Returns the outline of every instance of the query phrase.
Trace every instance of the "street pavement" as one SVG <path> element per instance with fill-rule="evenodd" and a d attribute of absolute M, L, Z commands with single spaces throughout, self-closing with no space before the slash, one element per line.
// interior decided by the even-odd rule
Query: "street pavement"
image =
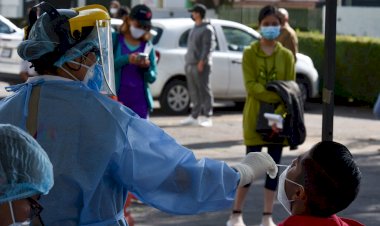
<path fill-rule="evenodd" d="M 339 216 L 353 218 L 368 226 L 380 226 L 380 202 L 379 187 L 380 183 L 378 174 L 380 162 L 380 121 L 375 120 L 369 107 L 351 106 L 336 106 L 334 116 L 334 140 L 347 146 L 354 156 L 362 172 L 362 183 L 360 192 L 356 200 L 346 209 L 338 214 Z M 242 139 L 242 122 L 241 109 L 226 107 L 215 107 L 214 126 L 210 128 L 206 128 L 195 126 L 178 126 L 179 121 L 185 116 L 168 116 L 163 114 L 156 108 L 151 116 L 150 120 L 171 135 L 181 144 L 194 151 L 197 158 L 207 157 L 222 160 L 232 165 L 240 161 L 245 154 L 245 149 Z M 224 226 L 230 213 L 230 209 L 222 211 L 189 216 L 176 216 L 162 212 L 142 204 L 133 203 L 130 209 L 136 226 Z M 290 164 L 291 160 L 308 149 L 322 138 L 322 105 L 317 103 L 308 103 L 306 107 L 305 118 L 307 130 L 307 140 L 295 151 L 290 151 L 287 147 L 283 153 L 283 164 Z M 247 225 L 251 226 L 260 224 L 263 202 L 263 189 L 264 179 L 256 181 L 250 190 L 244 209 L 244 219 Z M 274 222 L 279 222 L 287 217 L 287 214 L 281 205 L 276 201 L 273 214 Z"/>

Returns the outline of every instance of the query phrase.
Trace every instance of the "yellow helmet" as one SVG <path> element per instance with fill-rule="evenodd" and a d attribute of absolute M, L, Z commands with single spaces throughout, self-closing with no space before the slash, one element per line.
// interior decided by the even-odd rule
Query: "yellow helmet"
<path fill-rule="evenodd" d="M 96 4 L 92 4 L 94 5 L 89 5 L 82 7 L 74 8 L 72 9 L 78 13 L 78 15 L 74 17 L 73 17 L 68 20 L 70 25 L 70 31 L 73 38 L 80 37 L 82 33 L 83 27 L 88 27 L 103 26 L 105 25 L 100 22 L 106 20 L 110 20 L 110 16 L 107 12 L 107 10 L 104 6 Z"/>
<path fill-rule="evenodd" d="M 29 15 L 29 24 L 25 29 L 25 40 L 45 41 L 48 40 L 52 42 L 58 43 L 58 51 L 63 52 L 70 48 L 78 42 L 86 38 L 90 33 L 94 27 L 105 26 L 101 21 L 109 21 L 110 18 L 106 8 L 104 6 L 95 4 L 71 9 L 56 9 L 50 4 L 46 2 L 41 2 L 41 3 L 33 7 Z M 37 8 L 40 8 L 43 13 L 37 21 Z M 50 52 L 53 50 L 46 48 L 46 52 Z M 41 50 L 38 57 L 44 54 Z M 45 49 L 43 48 L 39 50 Z"/>

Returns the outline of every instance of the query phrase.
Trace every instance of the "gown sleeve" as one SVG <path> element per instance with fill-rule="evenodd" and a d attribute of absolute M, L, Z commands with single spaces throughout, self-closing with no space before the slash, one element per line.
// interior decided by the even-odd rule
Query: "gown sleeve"
<path fill-rule="evenodd" d="M 192 151 L 180 145 L 160 128 L 149 122 L 143 119 L 133 118 L 128 125 L 126 131 L 127 140 L 123 151 L 117 159 L 115 169 L 116 180 L 123 184 L 130 191 L 139 197 L 140 200 L 162 211 L 173 214 L 196 214 L 201 212 L 214 211 L 230 208 L 235 197 L 235 193 L 241 176 L 224 162 L 205 158 L 197 160 Z"/>

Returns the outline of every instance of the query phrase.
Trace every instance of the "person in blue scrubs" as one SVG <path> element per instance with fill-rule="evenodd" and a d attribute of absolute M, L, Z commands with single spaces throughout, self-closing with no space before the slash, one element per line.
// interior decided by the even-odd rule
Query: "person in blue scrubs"
<path fill-rule="evenodd" d="M 134 193 L 142 202 L 163 211 L 173 214 L 193 214 L 230 208 L 234 198 L 237 187 L 246 185 L 261 175 L 267 173 L 274 178 L 277 173 L 277 167 L 271 157 L 265 153 L 255 153 L 248 155 L 239 163 L 231 167 L 224 162 L 205 158 L 198 161 L 191 150 L 180 145 L 160 128 L 147 120 L 141 118 L 133 111 L 105 95 L 114 92 L 112 77 L 113 61 L 107 51 L 112 48 L 111 35 L 108 25 L 109 17 L 104 7 L 97 5 L 91 5 L 80 8 L 68 9 L 56 9 L 46 2 L 37 6 L 45 12 L 39 17 L 29 16 L 31 20 L 29 28 L 25 31 L 27 39 L 19 45 L 18 50 L 20 57 L 31 62 L 39 75 L 28 79 L 26 83 L 8 87 L 15 93 L 0 101 L 0 123 L 9 123 L 20 127 L 32 134 L 47 153 L 54 167 L 54 185 L 48 195 L 41 197 L 40 202 L 45 208 L 41 216 L 46 225 L 53 226 L 96 225 L 128 225 L 123 216 L 123 209 L 128 191 Z"/>
<path fill-rule="evenodd" d="M 40 214 L 43 208 L 38 202 L 39 197 L 49 192 L 53 185 L 53 167 L 46 153 L 38 143 L 26 132 L 15 126 L 8 124 L 0 124 L 0 226 L 31 225 L 45 225 L 41 219 Z"/>

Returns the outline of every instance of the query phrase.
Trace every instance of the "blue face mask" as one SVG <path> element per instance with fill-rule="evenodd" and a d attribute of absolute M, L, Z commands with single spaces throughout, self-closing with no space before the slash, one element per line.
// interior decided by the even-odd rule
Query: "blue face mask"
<path fill-rule="evenodd" d="M 98 92 L 99 92 L 102 86 L 103 80 L 103 74 L 101 65 L 97 64 L 94 64 L 90 67 L 89 67 L 87 72 L 83 80 L 83 83 L 87 85 L 89 88 Z"/>
<path fill-rule="evenodd" d="M 280 34 L 280 26 L 263 26 L 260 28 L 260 32 L 262 36 L 262 37 L 268 40 L 275 40 Z"/>
<path fill-rule="evenodd" d="M 74 61 L 69 61 L 72 63 L 83 66 L 83 67 L 87 68 L 87 71 L 85 76 L 82 82 L 84 84 L 89 88 L 95 91 L 99 92 L 101 89 L 103 82 L 103 72 L 101 64 L 95 63 L 91 66 L 88 66 L 84 64 L 79 63 Z M 69 73 L 70 72 L 66 72 L 74 78 L 76 78 Z"/>

